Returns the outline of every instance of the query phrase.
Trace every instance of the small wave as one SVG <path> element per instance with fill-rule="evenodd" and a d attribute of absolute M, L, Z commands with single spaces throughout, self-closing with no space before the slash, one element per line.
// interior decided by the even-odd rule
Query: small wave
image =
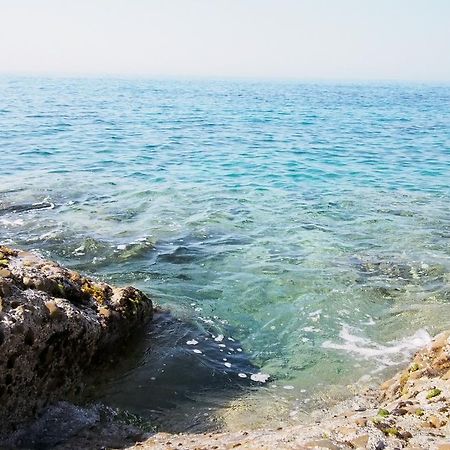
<path fill-rule="evenodd" d="M 20 226 L 24 225 L 24 221 L 23 219 L 7 220 L 9 219 L 0 218 L 0 224 L 6 226 Z"/>
<path fill-rule="evenodd" d="M 364 359 L 373 359 L 381 363 L 386 366 L 394 365 L 406 361 L 416 351 L 430 344 L 432 339 L 428 332 L 424 329 L 420 329 L 411 336 L 390 343 L 386 345 L 379 344 L 366 337 L 359 336 L 356 334 L 352 333 L 352 328 L 345 324 L 339 334 L 342 342 L 338 343 L 330 341 L 325 341 L 322 345 L 323 348 L 341 350 L 352 354 Z"/>

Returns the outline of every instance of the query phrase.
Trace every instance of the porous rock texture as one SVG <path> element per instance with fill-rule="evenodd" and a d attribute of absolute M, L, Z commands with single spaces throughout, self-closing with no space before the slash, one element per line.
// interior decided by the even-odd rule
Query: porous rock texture
<path fill-rule="evenodd" d="M 153 309 L 151 300 L 140 291 L 131 287 L 117 288 L 90 279 L 31 253 L 11 249 L 0 245 L 0 434 L 8 433 L 25 421 L 36 415 L 45 405 L 60 399 L 73 398 L 79 393 L 83 383 L 83 376 L 101 362 L 124 343 L 130 335 L 151 317 Z"/>

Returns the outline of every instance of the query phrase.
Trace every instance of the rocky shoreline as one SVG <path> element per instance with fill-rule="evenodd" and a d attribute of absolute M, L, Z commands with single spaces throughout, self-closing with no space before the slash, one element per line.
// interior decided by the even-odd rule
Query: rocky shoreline
<path fill-rule="evenodd" d="M 0 448 L 30 448 L 85 449 L 108 448 L 150 449 L 229 449 L 233 448 L 264 449 L 349 449 L 366 448 L 375 450 L 404 448 L 450 450 L 450 331 L 438 335 L 429 347 L 418 352 L 407 367 L 375 390 L 369 390 L 329 409 L 312 413 L 310 423 L 283 428 L 209 434 L 174 434 L 145 432 L 136 424 L 125 423 L 114 411 L 101 407 L 83 408 L 68 402 L 76 400 L 89 373 L 105 364 L 129 338 L 152 317 L 153 304 L 145 294 L 131 287 L 119 289 L 90 279 L 33 254 L 0 246 L 0 432 L 3 437 Z M 48 434 L 42 437 L 42 430 Z"/>
<path fill-rule="evenodd" d="M 231 449 L 235 448 L 256 449 L 352 449 L 391 450 L 404 448 L 413 450 L 426 449 L 450 450 L 450 330 L 436 336 L 430 347 L 419 351 L 407 367 L 381 385 L 379 389 L 368 390 L 327 410 L 312 412 L 310 423 L 297 426 L 267 430 L 245 430 L 241 432 L 197 435 L 181 435 L 177 436 L 159 433 L 130 448 L 134 450 L 153 449 Z"/>

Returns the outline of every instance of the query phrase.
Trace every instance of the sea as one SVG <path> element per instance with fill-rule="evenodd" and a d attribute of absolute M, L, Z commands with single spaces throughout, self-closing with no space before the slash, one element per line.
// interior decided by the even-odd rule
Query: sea
<path fill-rule="evenodd" d="M 278 81 L 17 77 L 0 77 L 0 243 L 36 252 L 83 273 L 115 285 L 135 285 L 150 296 L 160 312 L 121 356 L 119 364 L 97 380 L 83 402 L 100 402 L 160 429 L 175 431 L 249 427 L 278 422 L 298 422 L 315 409 L 335 403 L 363 385 L 380 382 L 404 364 L 417 349 L 429 343 L 432 335 L 450 327 L 450 85 L 389 83 L 341 83 Z"/>

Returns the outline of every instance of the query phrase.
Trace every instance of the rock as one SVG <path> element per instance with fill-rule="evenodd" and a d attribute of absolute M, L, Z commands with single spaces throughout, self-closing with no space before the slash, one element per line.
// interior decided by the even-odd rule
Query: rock
<path fill-rule="evenodd" d="M 446 424 L 445 420 L 444 420 L 440 418 L 435 415 L 433 415 L 429 417 L 428 421 L 430 425 L 434 428 L 439 428 Z"/>
<path fill-rule="evenodd" d="M 6 268 L 0 267 L 0 277 L 6 278 L 11 276 L 11 272 Z"/>
<path fill-rule="evenodd" d="M 403 408 L 397 408 L 392 411 L 392 415 L 401 416 L 402 416 L 408 413 L 408 410 Z"/>
<path fill-rule="evenodd" d="M 83 376 L 105 360 L 103 356 L 122 348 L 127 339 L 152 316 L 153 307 L 149 298 L 141 292 L 131 287 L 119 289 L 92 280 L 29 253 L 16 251 L 0 245 L 0 252 L 6 264 L 2 264 L 0 283 L 1 309 L 0 316 L 0 432 L 4 432 L 38 413 L 45 405 L 55 401 L 76 397 L 81 389 Z M 105 314 L 106 308 L 112 314 Z M 8 270 L 8 278 L 3 277 Z"/>
<path fill-rule="evenodd" d="M 360 427 L 363 427 L 367 425 L 367 419 L 365 418 L 359 418 L 355 420 L 355 424 Z"/>
<path fill-rule="evenodd" d="M 56 304 L 55 301 L 48 301 L 44 303 L 49 312 L 50 316 L 50 317 L 54 318 L 60 316 L 58 315 L 62 315 L 62 311 L 60 309 Z"/>
<path fill-rule="evenodd" d="M 373 447 L 374 449 L 375 450 L 382 450 L 386 448 L 386 444 L 385 441 L 381 440 L 380 440 L 376 442 Z"/>
<path fill-rule="evenodd" d="M 351 441 L 352 446 L 357 449 L 359 449 L 357 448 L 363 449 L 367 448 L 367 446 L 369 439 L 369 435 L 367 434 L 365 435 L 359 436 Z"/>
<path fill-rule="evenodd" d="M 311 441 L 306 443 L 305 446 L 308 449 L 313 449 L 317 448 L 321 449 L 338 450 L 342 448 L 335 444 L 331 441 L 327 439 L 321 439 L 323 440 Z"/>
<path fill-rule="evenodd" d="M 354 435 L 356 433 L 356 429 L 353 427 L 345 426 L 341 426 L 343 427 L 337 427 L 335 431 L 344 436 Z"/>

